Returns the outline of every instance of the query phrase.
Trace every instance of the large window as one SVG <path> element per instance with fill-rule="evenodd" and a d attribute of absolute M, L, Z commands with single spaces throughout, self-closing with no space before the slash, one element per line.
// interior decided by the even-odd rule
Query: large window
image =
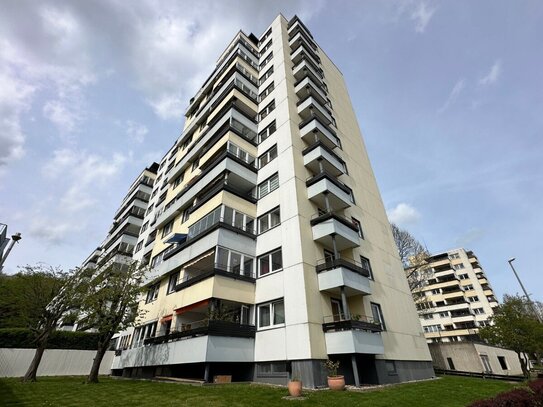
<path fill-rule="evenodd" d="M 149 287 L 146 298 L 146 303 L 149 303 L 157 299 L 158 297 L 160 285 L 160 282 Z"/>
<path fill-rule="evenodd" d="M 180 273 L 178 272 L 171 274 L 169 278 L 167 294 L 169 294 L 175 291 L 175 288 L 177 284 L 177 282 L 179 278 Z"/>
<path fill-rule="evenodd" d="M 281 270 L 283 266 L 282 257 L 282 252 L 280 248 L 279 249 L 264 255 L 258 258 L 259 277 L 261 277 L 274 272 Z"/>
<path fill-rule="evenodd" d="M 169 223 L 165 225 L 162 231 L 162 238 L 163 238 L 168 235 L 168 234 L 172 232 L 173 228 L 174 221 L 170 221 Z"/>
<path fill-rule="evenodd" d="M 258 218 L 258 233 L 263 233 L 272 228 L 280 224 L 280 208 L 278 207 L 263 215 Z"/>
<path fill-rule="evenodd" d="M 275 145 L 272 147 L 264 153 L 258 158 L 258 168 L 262 168 L 268 163 L 277 157 L 277 145 Z"/>
<path fill-rule="evenodd" d="M 380 324 L 382 329 L 386 331 L 386 327 L 382 311 L 380 304 L 375 303 L 371 302 L 371 307 L 373 319 L 375 322 Z"/>
<path fill-rule="evenodd" d="M 265 196 L 271 192 L 278 188 L 279 184 L 278 174 L 276 173 L 266 180 L 260 184 L 258 186 L 258 197 L 259 199 Z"/>
<path fill-rule="evenodd" d="M 237 274 L 254 277 L 254 257 L 238 252 L 233 251 L 219 246 L 216 253 L 216 268 Z"/>
<path fill-rule="evenodd" d="M 274 120 L 263 130 L 258 134 L 258 143 L 262 142 L 266 139 L 272 134 L 276 131 L 276 121 Z"/>
<path fill-rule="evenodd" d="M 258 327 L 260 328 L 271 327 L 281 325 L 285 323 L 284 301 L 281 298 L 281 300 L 268 303 L 264 304 L 258 306 Z"/>

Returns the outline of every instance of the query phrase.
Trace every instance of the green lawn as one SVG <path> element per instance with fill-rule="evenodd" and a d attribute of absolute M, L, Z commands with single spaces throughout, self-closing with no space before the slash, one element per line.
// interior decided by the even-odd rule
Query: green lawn
<path fill-rule="evenodd" d="M 83 384 L 85 378 L 71 377 L 41 377 L 37 383 L 23 384 L 18 379 L 0 379 L 0 405 L 49 406 L 105 406 L 109 407 L 122 406 L 136 407 L 143 406 L 163 407 L 170 406 L 256 406 L 260 407 L 281 405 L 296 406 L 353 406 L 358 405 L 373 406 L 464 406 L 474 400 L 491 396 L 514 387 L 515 384 L 498 381 L 457 377 L 446 377 L 431 381 L 398 385 L 379 390 L 360 392 L 305 391 L 306 401 L 293 401 L 281 400 L 287 393 L 287 389 L 259 385 L 239 384 L 197 387 L 183 384 L 102 378 L 100 384 L 90 385 Z"/>

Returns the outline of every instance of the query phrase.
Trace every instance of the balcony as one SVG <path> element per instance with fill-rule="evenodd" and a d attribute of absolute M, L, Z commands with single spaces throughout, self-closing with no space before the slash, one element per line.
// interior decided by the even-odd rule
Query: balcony
<path fill-rule="evenodd" d="M 347 296 L 358 295 L 370 295 L 372 291 L 369 278 L 370 272 L 353 261 L 340 258 L 335 259 L 327 259 L 320 261 L 316 268 L 318 274 L 319 290 L 329 292 L 336 295 L 340 295 L 340 288 L 345 286 L 345 292 Z"/>
<path fill-rule="evenodd" d="M 325 104 L 328 102 L 326 92 L 323 87 L 316 82 L 313 81 L 310 77 L 306 77 L 300 81 L 295 84 L 295 91 L 298 97 L 302 100 L 310 96 L 314 96 L 320 103 Z"/>
<path fill-rule="evenodd" d="M 367 317 L 362 317 L 355 319 L 343 319 L 338 316 L 324 318 L 323 330 L 325 334 L 326 347 L 328 355 L 361 353 L 362 354 L 371 354 L 375 355 L 384 353 L 384 347 L 381 335 L 382 328 L 380 324 Z"/>
<path fill-rule="evenodd" d="M 302 59 L 298 64 L 293 67 L 293 75 L 297 82 L 307 77 L 311 78 L 317 84 L 322 87 L 323 74 L 320 68 L 316 68 L 310 61 L 306 59 Z"/>
<path fill-rule="evenodd" d="M 345 185 L 338 180 L 331 174 L 325 171 L 324 171 L 306 180 L 308 199 L 315 203 L 321 208 L 327 208 L 333 211 L 344 209 L 352 205 L 352 201 L 351 190 Z"/>
<path fill-rule="evenodd" d="M 291 59 L 295 65 L 299 63 L 304 58 L 309 60 L 317 67 L 319 67 L 321 61 L 317 54 L 303 43 L 297 49 L 291 52 Z"/>
<path fill-rule="evenodd" d="M 189 324 L 185 324 L 184 329 L 160 336 L 144 340 L 146 346 L 123 350 L 120 356 L 114 358 L 112 369 L 119 369 L 133 367 L 182 364 L 187 363 L 218 362 L 254 362 L 254 346 L 255 326 L 226 321 L 212 320 L 202 320 Z"/>
<path fill-rule="evenodd" d="M 294 51 L 303 44 L 305 44 L 311 49 L 316 52 L 318 48 L 317 47 L 314 41 L 302 30 L 300 30 L 289 39 L 289 44 L 292 51 Z"/>
<path fill-rule="evenodd" d="M 345 165 L 343 160 L 323 143 L 321 142 L 317 142 L 302 151 L 304 162 L 304 166 L 314 173 L 319 173 L 324 171 L 334 177 L 337 177 L 345 173 Z"/>
<path fill-rule="evenodd" d="M 310 221 L 312 227 L 313 239 L 329 249 L 333 249 L 335 240 L 335 246 L 339 252 L 340 251 L 351 248 L 360 246 L 360 239 L 357 226 L 347 219 L 332 212 L 328 212 L 323 215 L 317 216 Z"/>
<path fill-rule="evenodd" d="M 288 26 L 288 30 L 289 38 L 291 38 L 297 33 L 300 31 L 304 31 L 309 38 L 313 38 L 310 32 L 307 27 L 303 24 L 297 16 L 295 16 L 289 21 Z"/>
<path fill-rule="evenodd" d="M 309 119 L 304 121 L 299 125 L 301 138 L 307 143 L 311 144 L 318 141 L 322 142 L 327 147 L 331 149 L 341 146 L 340 141 L 335 132 L 331 130 L 329 126 L 323 122 L 317 117 L 310 117 Z"/>

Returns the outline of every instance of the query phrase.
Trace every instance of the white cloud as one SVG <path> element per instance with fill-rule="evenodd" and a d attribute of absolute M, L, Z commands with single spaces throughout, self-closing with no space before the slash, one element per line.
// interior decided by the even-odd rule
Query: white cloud
<path fill-rule="evenodd" d="M 82 118 L 77 109 L 74 109 L 64 102 L 60 100 L 50 100 L 44 105 L 43 110 L 44 117 L 51 121 L 63 133 L 69 133 L 74 131 L 78 122 L 80 122 Z"/>
<path fill-rule="evenodd" d="M 148 132 L 148 128 L 144 125 L 127 119 L 126 124 L 126 133 L 130 139 L 138 143 L 142 143 L 145 137 Z"/>
<path fill-rule="evenodd" d="M 464 247 L 464 248 L 468 246 L 472 243 L 478 240 L 480 240 L 480 238 L 484 236 L 484 232 L 482 229 L 478 228 L 471 228 L 464 234 L 460 236 L 456 239 L 456 245 L 460 247 Z"/>
<path fill-rule="evenodd" d="M 420 220 L 421 216 L 419 212 L 415 208 L 410 205 L 406 203 L 399 203 L 397 206 L 387 211 L 388 218 L 391 223 L 394 223 L 400 226 L 403 226 L 416 223 Z"/>
<path fill-rule="evenodd" d="M 426 28 L 433 16 L 437 9 L 438 8 L 427 6 L 425 2 L 420 2 L 415 8 L 412 12 L 410 17 L 415 23 L 415 31 L 419 33 L 425 33 Z"/>
<path fill-rule="evenodd" d="M 439 110 L 438 108 L 438 113 L 441 113 L 448 109 L 450 105 L 454 103 L 458 97 L 465 87 L 465 79 L 462 78 L 457 81 L 453 87 L 447 99 L 443 105 Z"/>
<path fill-rule="evenodd" d="M 490 85 L 496 82 L 498 79 L 501 73 L 501 61 L 497 60 L 492 66 L 487 74 L 479 80 L 479 84 L 484 86 L 486 85 Z"/>

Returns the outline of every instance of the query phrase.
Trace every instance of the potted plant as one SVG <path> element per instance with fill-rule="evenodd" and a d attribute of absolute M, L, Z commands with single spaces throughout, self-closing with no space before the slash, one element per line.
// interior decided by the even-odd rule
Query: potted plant
<path fill-rule="evenodd" d="M 335 362 L 331 361 L 332 360 L 328 360 L 323 364 L 328 371 L 328 386 L 331 390 L 335 390 L 339 391 L 344 390 L 345 386 L 345 380 L 343 375 L 338 375 L 337 373 L 340 363 L 339 361 Z"/>
<path fill-rule="evenodd" d="M 302 392 L 302 381 L 295 377 L 289 381 L 288 385 L 289 395 L 292 397 L 300 397 Z"/>

